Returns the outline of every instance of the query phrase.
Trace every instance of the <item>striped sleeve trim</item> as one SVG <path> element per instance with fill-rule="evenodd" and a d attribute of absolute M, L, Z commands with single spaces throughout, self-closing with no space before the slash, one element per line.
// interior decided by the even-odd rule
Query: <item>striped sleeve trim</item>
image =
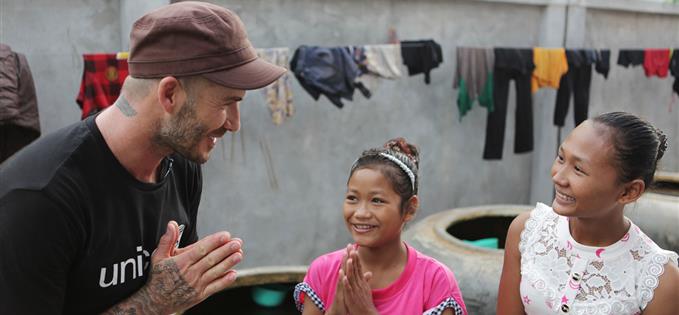
<path fill-rule="evenodd" d="M 441 315 L 448 308 L 452 309 L 455 315 L 465 315 L 462 308 L 451 296 L 445 300 L 435 307 L 430 309 L 423 313 L 423 315 Z"/>
<path fill-rule="evenodd" d="M 304 293 L 309 298 L 311 298 L 312 302 L 323 312 L 327 311 L 326 310 L 322 300 L 313 290 L 307 283 L 301 282 L 295 286 L 294 294 L 293 295 L 297 309 L 301 312 L 303 312 L 303 303 L 301 299 L 301 294 Z"/>

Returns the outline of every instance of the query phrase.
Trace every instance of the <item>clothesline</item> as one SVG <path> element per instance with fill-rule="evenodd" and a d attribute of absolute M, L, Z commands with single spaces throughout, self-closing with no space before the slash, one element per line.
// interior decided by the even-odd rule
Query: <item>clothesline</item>
<path fill-rule="evenodd" d="M 501 94 L 505 93 L 504 82 L 530 75 L 530 89 L 532 93 L 542 87 L 551 87 L 559 90 L 557 100 L 559 115 L 555 114 L 555 125 L 562 126 L 571 93 L 575 96 L 577 121 L 586 120 L 586 106 L 579 96 L 585 89 L 587 95 L 591 76 L 585 69 L 594 64 L 597 71 L 607 78 L 610 67 L 610 49 L 520 48 L 495 48 L 457 47 L 457 63 L 453 86 L 458 91 L 457 102 L 461 120 L 476 101 L 492 113 L 497 106 L 493 93 L 493 81 L 498 81 Z M 402 77 L 401 66 L 406 65 L 409 75 L 424 74 L 425 83 L 430 84 L 429 73 L 443 62 L 441 45 L 432 40 L 403 41 L 398 44 L 329 47 L 311 46 L 299 46 L 291 59 L 288 47 L 258 49 L 259 57 L 290 69 L 304 89 L 316 100 L 323 94 L 340 109 L 344 106 L 341 99 L 352 100 L 354 90 L 358 89 L 367 98 L 371 97 L 382 79 L 396 79 Z M 110 105 L 118 97 L 122 83 L 127 75 L 127 51 L 113 54 L 83 54 L 84 64 L 83 79 L 77 101 L 82 110 L 82 119 Z M 617 63 L 626 67 L 643 65 L 647 75 L 666 77 L 669 70 L 675 78 L 679 75 L 679 53 L 671 56 L 671 49 L 621 49 Z M 263 91 L 274 123 L 280 124 L 294 113 L 290 76 L 286 75 Z M 494 78 L 494 68 L 511 69 L 509 77 Z M 481 57 L 464 55 L 470 51 L 502 51 L 499 56 L 488 52 Z M 679 78 L 672 87 L 679 95 Z M 501 61 L 496 65 L 496 58 Z"/>

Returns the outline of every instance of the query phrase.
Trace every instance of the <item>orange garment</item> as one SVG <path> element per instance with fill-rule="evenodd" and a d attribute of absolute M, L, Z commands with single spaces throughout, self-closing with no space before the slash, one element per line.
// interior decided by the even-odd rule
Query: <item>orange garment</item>
<path fill-rule="evenodd" d="M 542 87 L 550 87 L 558 89 L 561 78 L 564 74 L 568 72 L 568 65 L 565 50 L 564 48 L 543 48 L 535 47 L 533 53 L 535 68 L 532 75 L 531 85 L 531 89 L 533 93 Z"/>

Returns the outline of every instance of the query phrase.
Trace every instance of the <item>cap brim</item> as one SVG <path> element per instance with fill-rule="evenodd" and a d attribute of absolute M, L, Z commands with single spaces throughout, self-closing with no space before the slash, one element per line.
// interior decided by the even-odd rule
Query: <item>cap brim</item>
<path fill-rule="evenodd" d="M 231 88 L 249 90 L 258 89 L 266 86 L 272 83 L 282 76 L 288 70 L 284 68 L 270 63 L 259 58 L 250 62 L 231 69 L 201 74 L 206 78 L 215 83 Z"/>

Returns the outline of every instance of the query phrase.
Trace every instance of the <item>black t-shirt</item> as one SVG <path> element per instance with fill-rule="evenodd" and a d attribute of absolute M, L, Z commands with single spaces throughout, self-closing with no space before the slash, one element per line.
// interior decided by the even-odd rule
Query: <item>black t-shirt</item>
<path fill-rule="evenodd" d="M 85 120 L 38 139 L 0 166 L 0 314 L 93 314 L 102 312 L 139 290 L 146 282 L 149 272 L 150 256 L 164 233 L 169 220 L 175 220 L 183 231 L 179 246 L 183 247 L 197 241 L 196 218 L 202 186 L 202 176 L 200 166 L 174 154 L 163 161 L 158 183 L 152 184 L 139 182 L 126 171 L 109 149 L 94 121 L 94 116 Z"/>

